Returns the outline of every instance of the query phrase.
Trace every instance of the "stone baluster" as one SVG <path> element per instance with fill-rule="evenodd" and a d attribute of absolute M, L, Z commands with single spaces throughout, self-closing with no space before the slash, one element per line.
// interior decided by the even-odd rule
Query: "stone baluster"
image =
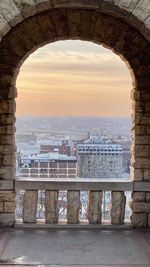
<path fill-rule="evenodd" d="M 88 219 L 90 224 L 99 224 L 101 223 L 101 219 L 102 211 L 101 213 L 102 199 L 102 191 L 91 191 L 89 192 L 88 205 Z"/>
<path fill-rule="evenodd" d="M 24 195 L 23 204 L 23 222 L 26 223 L 36 223 L 36 216 L 37 208 L 38 194 L 38 190 L 26 190 Z"/>
<path fill-rule="evenodd" d="M 67 193 L 67 223 L 70 224 L 75 224 L 79 223 L 79 218 L 80 202 L 80 191 L 70 191 L 70 189 Z"/>
<path fill-rule="evenodd" d="M 45 193 L 45 222 L 48 223 L 52 224 L 54 223 L 58 223 L 59 214 L 58 201 L 58 191 L 53 191 L 47 190 Z"/>
<path fill-rule="evenodd" d="M 125 195 L 123 191 L 120 192 L 114 191 L 111 192 L 111 197 L 110 212 L 111 224 L 119 224 L 119 225 L 124 223 L 125 209 L 126 199 Z"/>

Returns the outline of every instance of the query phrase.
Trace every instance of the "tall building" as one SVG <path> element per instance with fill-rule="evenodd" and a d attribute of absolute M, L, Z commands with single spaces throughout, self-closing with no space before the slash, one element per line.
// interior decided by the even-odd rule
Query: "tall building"
<path fill-rule="evenodd" d="M 20 159 L 18 166 L 20 170 L 20 173 L 21 177 L 25 177 L 30 178 L 30 177 L 37 178 L 76 178 L 77 174 L 77 164 L 76 157 L 73 156 L 61 155 L 57 153 L 45 153 L 47 154 L 27 155 L 22 155 Z"/>
<path fill-rule="evenodd" d="M 77 147 L 77 174 L 79 177 L 90 178 L 122 178 L 122 149 L 121 145 L 114 144 L 88 143 L 82 143 L 84 144 L 79 144 Z"/>

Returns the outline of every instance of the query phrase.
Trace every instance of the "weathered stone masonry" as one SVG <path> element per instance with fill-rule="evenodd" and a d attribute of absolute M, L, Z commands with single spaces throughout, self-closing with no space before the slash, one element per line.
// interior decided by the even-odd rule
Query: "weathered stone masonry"
<path fill-rule="evenodd" d="M 13 225 L 15 218 L 15 194 L 14 189 L 15 167 L 15 145 L 14 141 L 15 127 L 15 99 L 17 92 L 15 85 L 20 66 L 27 57 L 31 53 L 39 47 L 56 40 L 75 39 L 87 40 L 101 44 L 111 49 L 116 53 L 120 55 L 130 68 L 133 81 L 133 87 L 131 95 L 133 107 L 132 122 L 132 162 L 131 175 L 134 182 L 150 182 L 150 43 L 150 4 L 149 0 L 89 0 L 5 0 L 1 0 L 0 3 L 0 110 L 0 225 Z M 133 211 L 132 220 L 133 225 L 144 227 L 150 226 L 150 192 L 139 192 L 134 190 L 134 183 L 133 184 L 133 200 L 132 207 Z"/>

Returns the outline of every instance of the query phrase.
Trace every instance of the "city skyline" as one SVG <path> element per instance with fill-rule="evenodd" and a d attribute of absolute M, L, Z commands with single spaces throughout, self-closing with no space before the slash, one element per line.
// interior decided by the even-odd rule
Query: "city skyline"
<path fill-rule="evenodd" d="M 17 81 L 18 94 L 17 101 L 17 115 L 24 115 L 28 114 L 35 115 L 100 115 L 104 116 L 115 115 L 129 116 L 131 112 L 131 102 L 130 98 L 131 84 L 132 80 L 128 69 L 124 62 L 119 57 L 109 50 L 93 43 L 78 41 L 62 41 L 47 45 L 33 53 L 24 63 L 21 68 Z"/>

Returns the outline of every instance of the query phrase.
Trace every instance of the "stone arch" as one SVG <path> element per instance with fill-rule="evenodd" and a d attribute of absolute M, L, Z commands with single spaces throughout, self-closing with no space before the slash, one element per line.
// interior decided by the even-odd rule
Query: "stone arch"
<path fill-rule="evenodd" d="M 105 12 L 100 9 L 95 10 L 95 5 L 100 6 L 99 1 L 95 0 L 92 8 L 91 8 L 93 1 L 87 1 L 90 5 L 85 8 L 82 1 L 77 1 L 77 5 L 82 2 L 82 7 L 71 8 L 67 1 L 63 1 L 67 7 L 59 8 L 51 8 L 59 2 L 53 0 L 53 6 L 47 10 L 36 14 L 32 13 L 10 29 L 3 37 L 0 43 L 0 134 L 0 156 L 1 160 L 0 181 L 1 189 L 3 189 L 2 194 L 6 196 L 2 198 L 3 202 L 1 209 L 0 220 L 0 224 L 13 224 L 15 219 L 14 215 L 15 205 L 15 198 L 13 177 L 15 177 L 15 144 L 14 140 L 15 126 L 15 99 L 17 92 L 15 85 L 20 66 L 27 57 L 31 53 L 39 47 L 51 42 L 59 40 L 74 39 L 79 39 L 94 42 L 110 48 L 122 58 L 126 62 L 130 69 L 133 81 L 132 99 L 133 103 L 132 128 L 132 168 L 131 175 L 134 182 L 138 181 L 150 181 L 150 143 L 149 139 L 150 127 L 150 103 L 149 99 L 150 95 L 150 46 L 148 41 L 141 32 L 141 27 L 138 31 L 133 22 L 125 23 L 126 17 L 112 16 L 111 12 Z M 133 192 L 133 210 L 132 221 L 134 225 L 147 227 L 150 210 L 148 208 L 149 198 L 149 193 L 143 192 L 141 197 L 137 192 Z M 50 1 L 44 1 L 49 5 Z M 21 13 L 23 17 L 26 17 L 24 13 Z M 102 1 L 106 3 L 112 1 Z M 21 1 L 12 1 L 18 3 Z"/>

